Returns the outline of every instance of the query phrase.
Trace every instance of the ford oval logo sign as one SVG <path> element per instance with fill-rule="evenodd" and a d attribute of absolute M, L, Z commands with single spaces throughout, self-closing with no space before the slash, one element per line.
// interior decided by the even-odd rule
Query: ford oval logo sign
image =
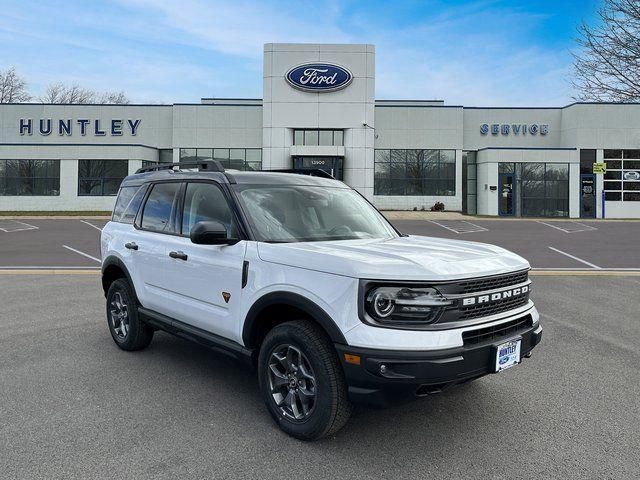
<path fill-rule="evenodd" d="M 287 72 L 285 76 L 287 82 L 295 88 L 305 91 L 312 92 L 326 92 L 335 91 L 344 88 L 350 84 L 353 79 L 352 73 L 347 69 L 339 65 L 324 63 L 309 63 L 294 67 Z"/>

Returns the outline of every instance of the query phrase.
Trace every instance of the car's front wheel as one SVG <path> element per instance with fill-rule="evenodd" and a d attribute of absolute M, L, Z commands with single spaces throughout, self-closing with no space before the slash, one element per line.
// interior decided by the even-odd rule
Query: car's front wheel
<path fill-rule="evenodd" d="M 283 323 L 273 328 L 267 335 L 261 347 L 259 358 L 259 374 L 261 391 L 265 402 L 272 416 L 281 429 L 293 437 L 304 440 L 313 440 L 332 435 L 345 425 L 349 418 L 352 410 L 347 394 L 347 388 L 343 372 L 334 348 L 325 333 L 312 322 L 302 320 Z"/>
<path fill-rule="evenodd" d="M 107 294 L 106 309 L 108 325 L 111 335 L 117 345 L 123 350 L 132 351 L 144 349 L 150 344 L 154 334 L 153 329 L 140 320 L 138 313 L 137 305 L 129 282 L 125 279 L 117 279 L 110 286 Z"/>

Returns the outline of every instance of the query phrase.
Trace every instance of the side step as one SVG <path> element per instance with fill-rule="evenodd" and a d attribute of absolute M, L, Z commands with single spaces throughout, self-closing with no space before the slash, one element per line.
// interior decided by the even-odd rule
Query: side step
<path fill-rule="evenodd" d="M 143 307 L 139 307 L 138 310 L 142 320 L 149 325 L 182 338 L 193 341 L 213 350 L 232 357 L 249 365 L 253 365 L 252 359 L 255 351 L 245 347 L 234 341 L 201 329 L 187 324 Z"/>

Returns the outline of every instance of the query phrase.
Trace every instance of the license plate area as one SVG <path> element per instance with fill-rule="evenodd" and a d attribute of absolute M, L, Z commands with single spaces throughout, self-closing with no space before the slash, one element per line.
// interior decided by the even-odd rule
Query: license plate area
<path fill-rule="evenodd" d="M 520 363 L 521 359 L 521 348 L 522 338 L 517 338 L 496 345 L 494 348 L 494 370 L 496 373 L 507 369 Z"/>

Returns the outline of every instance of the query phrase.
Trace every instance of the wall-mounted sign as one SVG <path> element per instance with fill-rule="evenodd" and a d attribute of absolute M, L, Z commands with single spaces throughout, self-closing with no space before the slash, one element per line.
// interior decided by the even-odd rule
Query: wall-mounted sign
<path fill-rule="evenodd" d="M 344 67 L 338 65 L 326 63 L 309 63 L 294 67 L 287 72 L 285 76 L 287 82 L 295 88 L 305 91 L 312 92 L 326 92 L 335 91 L 344 88 L 350 84 L 353 79 L 352 73 Z"/>
<path fill-rule="evenodd" d="M 593 173 L 596 174 L 602 174 L 606 173 L 606 163 L 604 162 L 595 162 L 597 163 L 593 163 Z"/>
<path fill-rule="evenodd" d="M 480 125 L 480 132 L 482 135 L 486 135 L 490 133 L 493 135 L 497 135 L 501 134 L 506 136 L 513 135 L 517 136 L 520 135 L 547 135 L 549 132 L 549 124 L 540 124 L 536 123 L 530 124 L 489 124 L 485 123 Z"/>
<path fill-rule="evenodd" d="M 98 136 L 121 136 L 126 133 L 136 137 L 142 119 L 114 119 L 104 122 L 99 119 L 92 120 L 86 119 L 62 119 L 54 120 L 50 118 L 34 120 L 30 118 L 20 118 L 18 127 L 20 135 L 29 135 L 38 134 L 44 136 L 54 135 L 63 136 L 72 136 L 77 133 L 83 136 L 89 135 Z"/>
<path fill-rule="evenodd" d="M 640 180 L 640 171 L 625 171 L 623 175 L 624 180 Z"/>

